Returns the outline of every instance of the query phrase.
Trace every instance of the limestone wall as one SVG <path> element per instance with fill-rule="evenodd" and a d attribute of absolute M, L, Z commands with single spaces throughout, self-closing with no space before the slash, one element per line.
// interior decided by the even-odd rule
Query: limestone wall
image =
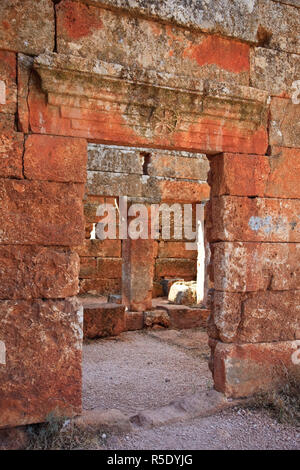
<path fill-rule="evenodd" d="M 121 0 L 54 1 L 48 0 L 2 0 L 0 4 L 0 245 L 0 339 L 6 346 L 6 364 L 0 364 L 1 401 L 0 406 L 0 428 L 44 420 L 54 408 L 64 415 L 81 412 L 81 356 L 82 316 L 75 297 L 78 292 L 79 257 L 74 247 L 83 246 L 81 256 L 93 248 L 85 246 L 84 202 L 88 143 L 169 150 L 174 174 L 158 181 L 154 188 L 168 199 L 174 194 L 179 197 L 188 193 L 193 182 L 172 181 L 180 174 L 184 157 L 176 158 L 172 151 L 189 151 L 207 154 L 211 161 L 210 181 L 212 192 L 207 228 L 212 250 L 212 274 L 216 287 L 213 313 L 210 319 L 212 357 L 211 364 L 216 388 L 231 396 L 244 396 L 261 388 L 273 386 L 279 376 L 276 371 L 282 363 L 293 372 L 300 369 L 291 359 L 299 340 L 299 265 L 300 161 L 299 49 L 300 7 L 298 0 L 167 0 L 163 1 Z M 136 305 L 143 306 L 150 297 L 135 290 L 142 277 L 145 285 L 153 274 L 147 267 L 153 258 L 154 246 L 136 241 L 128 244 L 125 252 L 131 275 L 126 288 Z M 100 177 L 91 168 L 88 175 L 107 187 L 121 187 L 120 181 L 109 175 L 107 166 Z M 152 178 L 168 165 L 153 157 Z M 86 207 L 100 195 L 89 194 Z M 197 184 L 196 194 L 202 194 L 203 186 Z M 114 254 L 119 254 L 120 246 L 116 244 Z"/>

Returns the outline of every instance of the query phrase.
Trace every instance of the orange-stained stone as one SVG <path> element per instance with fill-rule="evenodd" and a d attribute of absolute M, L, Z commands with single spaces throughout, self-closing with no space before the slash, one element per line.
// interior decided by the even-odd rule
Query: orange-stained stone
<path fill-rule="evenodd" d="M 294 148 L 271 147 L 271 156 L 269 157 L 269 161 L 271 170 L 266 187 L 265 194 L 266 197 L 295 198 L 300 200 L 300 149 Z"/>
<path fill-rule="evenodd" d="M 40 135 L 29 135 L 25 143 L 24 166 L 24 171 L 26 179 L 55 181 L 60 182 L 86 182 L 87 149 L 87 143 L 85 139 L 81 139 L 64 137 Z"/>
<path fill-rule="evenodd" d="M 67 1 L 62 2 L 56 6 L 56 8 L 59 20 L 59 27 L 61 27 L 70 40 L 77 40 L 92 33 L 96 30 L 102 28 L 101 10 L 92 8 L 87 5 L 77 2 Z"/>
<path fill-rule="evenodd" d="M 187 106 L 185 121 L 169 110 L 170 104 L 166 103 L 166 110 L 162 104 L 152 115 L 150 123 L 146 116 L 151 115 L 151 108 L 138 105 L 131 112 L 131 106 L 124 106 L 118 95 L 114 91 L 109 93 L 107 101 L 101 102 L 95 115 L 94 105 L 89 102 L 85 105 L 86 109 L 80 108 L 80 98 L 70 95 L 70 104 L 68 113 L 62 113 L 60 99 L 56 100 L 52 93 L 50 97 L 51 103 L 47 105 L 46 97 L 39 88 L 36 80 L 32 79 L 29 94 L 30 123 L 32 131 L 36 133 L 81 137 L 110 144 L 157 147 L 208 153 L 224 152 L 236 152 L 260 154 L 265 154 L 268 144 L 268 138 L 266 126 L 262 125 L 258 127 L 247 121 L 237 119 L 229 121 L 225 120 L 219 114 L 219 109 L 209 111 L 209 116 L 204 114 L 194 115 Z M 238 109 L 236 117 L 240 115 L 242 110 Z M 100 92 L 95 86 L 95 94 Z M 146 94 L 145 89 L 138 91 Z M 228 103 L 221 105 L 226 107 Z M 84 90 L 82 95 L 84 101 Z M 63 96 L 63 101 L 67 98 Z M 213 101 L 209 106 L 213 106 Z"/>
<path fill-rule="evenodd" d="M 235 343 L 249 343 L 294 340 L 300 325 L 300 290 L 275 291 L 267 290 L 248 293 L 242 293 L 215 291 L 214 296 L 212 315 L 210 319 L 210 326 L 214 326 L 215 330 L 212 336 L 219 339 L 224 342 Z"/>
<path fill-rule="evenodd" d="M 235 73 L 239 73 L 249 71 L 250 67 L 250 48 L 249 44 L 241 43 L 212 35 L 205 37 L 200 44 L 195 45 L 191 45 L 184 50 L 183 57 L 188 57 L 196 61 L 201 66 L 208 64 L 210 65 L 214 64 L 223 69 Z"/>
<path fill-rule="evenodd" d="M 111 303 L 92 303 L 84 302 L 84 324 L 83 329 L 85 338 L 96 338 L 110 336 L 117 336 L 125 330 L 125 306 Z"/>
<path fill-rule="evenodd" d="M 22 165 L 22 159 L 24 144 L 24 134 L 14 131 L 14 116 L 2 114 L 0 112 L 0 177 L 9 178 L 13 177 L 18 178 L 23 178 Z"/>
<path fill-rule="evenodd" d="M 160 241 L 158 245 L 158 258 L 175 258 L 196 259 L 197 257 L 197 250 L 186 250 L 186 243 L 181 241 Z"/>
<path fill-rule="evenodd" d="M 196 278 L 196 274 L 197 268 L 195 259 L 193 259 L 157 258 L 155 265 L 155 277 L 156 279 L 172 277 L 178 277 L 183 278 L 186 280 L 192 280 Z"/>
<path fill-rule="evenodd" d="M 81 379 L 82 323 L 82 315 L 78 301 L 74 297 L 67 300 L 7 301 L 0 301 L 0 336 L 6 347 L 6 364 L 0 364 L 0 428 L 46 421 L 50 414 L 66 417 L 76 415 L 81 412 L 81 403 L 82 383 Z"/>
<path fill-rule="evenodd" d="M 300 206 L 300 200 L 296 199 L 254 198 L 232 196 L 221 196 L 211 198 L 212 208 L 212 227 L 209 231 L 208 235 L 211 241 L 232 241 L 295 242 L 300 242 L 300 226 L 299 222 Z"/>
<path fill-rule="evenodd" d="M 165 201 L 170 200 L 178 202 L 187 202 L 191 203 L 209 199 L 210 191 L 210 186 L 206 183 L 202 183 L 186 181 L 167 181 L 161 181 L 160 185 L 161 195 L 161 199 Z"/>
<path fill-rule="evenodd" d="M 235 154 L 225 153 L 210 157 L 210 167 L 209 182 L 211 186 L 212 196 L 228 195 L 249 196 L 258 196 L 263 197 L 265 194 L 265 189 L 270 171 L 269 161 L 267 156 Z"/>
<path fill-rule="evenodd" d="M 77 295 L 78 291 L 79 257 L 76 253 L 57 248 L 53 248 L 37 246 L 0 245 L 0 299 L 7 299 L 55 298 L 63 298 Z"/>
<path fill-rule="evenodd" d="M 0 237 L 0 244 L 55 245 L 73 246 L 81 244 L 84 239 L 84 222 L 82 201 L 84 185 L 71 183 L 60 183 L 10 179 L 6 180 L 0 179 L 0 218 L 2 222 Z"/>
<path fill-rule="evenodd" d="M 7 113 L 14 114 L 16 110 L 17 96 L 16 73 L 16 54 L 12 52 L 4 51 L 0 51 L 0 76 L 1 88 L 6 87 L 0 95 L 0 113 Z"/>
<path fill-rule="evenodd" d="M 92 239 L 86 239 L 83 244 L 79 247 L 74 247 L 74 251 L 75 251 L 82 257 L 108 257 L 113 258 L 111 257 L 121 258 L 121 240 L 108 239 L 104 240 Z"/>
<path fill-rule="evenodd" d="M 3 49 L 35 55 L 41 54 L 47 50 L 53 50 L 54 45 L 55 27 L 55 22 L 53 8 L 53 2 L 50 0 L 35 0 L 33 3 L 32 0 L 1 0 L 0 5 L 0 48 Z"/>
<path fill-rule="evenodd" d="M 300 244 L 296 243 L 272 243 L 246 242 L 219 242 L 211 245 L 214 276 L 214 287 L 218 290 L 232 292 L 243 292 L 269 290 L 283 291 L 295 289 L 298 289 L 300 285 Z"/>
<path fill-rule="evenodd" d="M 258 392 L 273 389 L 277 386 L 286 383 L 286 376 L 287 372 L 299 379 L 299 365 L 292 363 L 292 356 L 297 350 L 298 346 L 296 341 L 289 341 L 252 344 L 243 344 L 239 345 L 231 344 L 225 344 L 214 340 L 210 340 L 210 344 L 212 351 L 212 357 L 210 364 L 213 374 L 215 389 L 230 397 L 242 397 L 249 396 Z"/>
<path fill-rule="evenodd" d="M 122 303 L 132 311 L 143 311 L 152 308 L 152 297 L 154 266 L 154 255 L 155 251 L 153 239 L 144 240 L 144 239 L 133 240 L 128 238 L 122 242 L 122 256 L 123 260 L 122 273 Z"/>
<path fill-rule="evenodd" d="M 84 295 L 85 294 L 101 295 L 116 294 L 121 294 L 121 290 L 122 280 L 121 278 L 107 279 L 80 279 L 80 294 Z"/>

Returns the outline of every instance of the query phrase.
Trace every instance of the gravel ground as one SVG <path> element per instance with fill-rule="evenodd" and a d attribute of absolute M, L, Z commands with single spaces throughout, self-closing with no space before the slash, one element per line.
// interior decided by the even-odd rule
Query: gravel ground
<path fill-rule="evenodd" d="M 140 411 L 165 405 L 175 398 L 193 394 L 198 391 L 203 391 L 212 387 L 212 379 L 207 364 L 209 353 L 206 333 L 200 329 L 192 330 L 154 330 L 135 332 L 128 332 L 115 339 L 103 339 L 89 342 L 84 345 L 83 362 L 83 401 L 85 409 L 102 408 L 116 408 L 128 415 L 134 414 Z M 226 449 L 300 449 L 300 428 L 280 424 L 265 412 L 233 408 L 206 418 L 200 418 L 185 422 L 149 429 L 137 428 L 128 435 L 112 435 L 101 441 L 101 448 L 113 450 L 140 450 L 144 449 L 163 450 Z"/>
<path fill-rule="evenodd" d="M 126 436 L 112 436 L 107 439 L 105 448 L 112 450 L 216 450 L 257 450 L 280 449 L 286 450 L 291 449 L 300 450 L 300 431 L 294 427 L 279 424 L 265 413 L 256 411 L 231 409 L 209 417 L 196 419 L 186 423 L 179 423 L 152 429 L 140 429 Z"/>
<path fill-rule="evenodd" d="M 96 407 L 107 408 L 116 408 L 127 414 L 133 414 L 142 410 L 167 404 L 175 398 L 195 393 L 212 387 L 212 379 L 207 363 L 209 351 L 206 333 L 198 329 L 179 332 L 174 330 L 146 332 L 128 332 L 115 339 L 103 339 L 90 342 L 84 345 L 83 356 L 83 409 L 91 409 Z"/>

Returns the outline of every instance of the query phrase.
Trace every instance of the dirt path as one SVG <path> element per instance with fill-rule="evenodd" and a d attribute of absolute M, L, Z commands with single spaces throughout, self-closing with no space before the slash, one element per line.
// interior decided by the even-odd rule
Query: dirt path
<path fill-rule="evenodd" d="M 209 352 L 206 333 L 198 328 L 193 330 L 153 330 L 137 332 L 128 332 L 113 340 L 109 339 L 90 342 L 84 345 L 83 366 L 83 393 L 85 409 L 102 408 L 116 408 L 129 416 L 143 410 L 156 408 L 167 404 L 175 398 L 187 396 L 212 388 L 212 379 L 207 363 Z M 210 416 L 148 429 L 137 427 L 127 435 L 108 435 L 104 440 L 100 438 L 100 447 L 113 450 L 170 449 L 176 450 L 193 449 L 300 449 L 300 430 L 291 426 L 281 425 L 264 412 L 232 408 Z"/>
<path fill-rule="evenodd" d="M 186 423 L 179 423 L 152 429 L 141 429 L 126 436 L 112 436 L 107 438 L 105 448 L 109 449 L 146 450 L 194 450 L 201 449 L 205 450 L 220 449 L 244 450 L 251 449 L 263 450 L 268 449 L 300 449 L 300 431 L 291 426 L 281 425 L 264 413 L 233 409 L 205 418 L 196 419 Z"/>
<path fill-rule="evenodd" d="M 128 332 L 113 340 L 100 339 L 84 345 L 83 362 L 83 409 L 91 409 L 96 407 L 107 408 L 116 408 L 125 413 L 131 414 L 142 410 L 167 404 L 175 398 L 195 393 L 212 387 L 212 379 L 207 363 L 209 352 L 206 333 L 198 329 L 178 331 L 170 330 L 148 332 Z"/>

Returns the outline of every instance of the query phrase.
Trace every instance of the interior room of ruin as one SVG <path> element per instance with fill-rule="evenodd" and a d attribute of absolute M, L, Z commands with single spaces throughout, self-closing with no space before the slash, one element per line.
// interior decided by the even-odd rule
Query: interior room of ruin
<path fill-rule="evenodd" d="M 0 0 L 0 429 L 44 422 L 52 412 L 69 418 L 80 415 L 85 408 L 118 408 L 117 388 L 128 387 L 129 400 L 137 400 L 136 413 L 143 410 L 144 403 L 138 401 L 138 370 L 148 353 L 152 375 L 162 367 L 164 406 L 188 392 L 213 391 L 223 403 L 273 389 L 284 382 L 286 372 L 298 378 L 300 334 L 300 65 L 300 6 L 298 0 L 217 0 L 213 1 L 153 0 Z M 191 250 L 185 230 L 175 237 L 176 216 L 170 211 L 171 236 L 164 236 L 160 215 L 156 237 L 151 237 L 151 207 L 164 205 L 182 210 L 189 204 L 192 216 L 185 227 L 198 234 Z M 160 350 L 171 345 L 197 351 L 188 363 L 177 361 L 183 373 L 174 373 L 174 380 L 184 384 L 173 395 L 168 380 L 168 359 L 172 365 L 174 350 Z M 138 204 L 144 212 L 145 236 L 131 239 L 121 226 L 120 209 L 125 200 L 129 224 L 136 216 L 129 209 Z M 115 236 L 101 240 L 108 223 L 108 212 L 99 208 L 110 204 L 116 217 Z M 119 356 L 121 372 L 112 360 L 112 371 L 101 358 Z M 166 366 L 154 365 L 160 352 Z M 201 221 L 196 218 L 196 206 L 201 207 Z M 146 351 L 142 359 L 134 348 Z M 110 397 L 109 380 L 115 380 Z M 134 411 L 131 402 L 127 413 Z"/>

